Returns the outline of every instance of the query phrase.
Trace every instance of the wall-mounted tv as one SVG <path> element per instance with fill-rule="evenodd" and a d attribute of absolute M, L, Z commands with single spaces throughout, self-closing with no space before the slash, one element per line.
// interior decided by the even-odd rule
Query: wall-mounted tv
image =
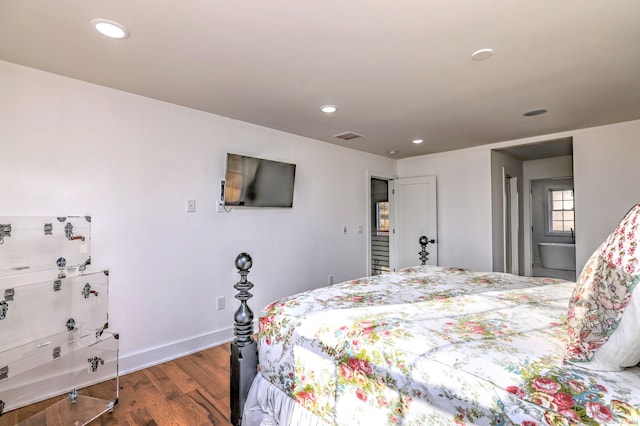
<path fill-rule="evenodd" d="M 224 205 L 229 206 L 268 207 L 292 207 L 296 165 L 287 163 L 229 153 L 227 153 L 224 199 Z"/>

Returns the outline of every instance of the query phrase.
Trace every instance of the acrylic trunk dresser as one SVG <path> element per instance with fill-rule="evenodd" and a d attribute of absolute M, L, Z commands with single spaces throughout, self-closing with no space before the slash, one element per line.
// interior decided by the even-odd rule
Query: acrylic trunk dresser
<path fill-rule="evenodd" d="M 91 217 L 0 217 L 0 425 L 4 425 L 2 414 L 14 409 L 61 395 L 67 396 L 20 424 L 38 424 L 83 425 L 112 410 L 118 399 L 118 333 L 108 332 L 108 270 L 91 270 Z"/>

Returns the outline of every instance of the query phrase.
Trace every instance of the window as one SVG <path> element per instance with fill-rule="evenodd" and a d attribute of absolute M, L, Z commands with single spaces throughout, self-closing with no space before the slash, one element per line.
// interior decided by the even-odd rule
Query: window
<path fill-rule="evenodd" d="M 549 223 L 548 232 L 551 234 L 567 234 L 573 232 L 575 229 L 574 216 L 574 191 L 571 189 L 549 189 Z"/>
<path fill-rule="evenodd" d="M 382 202 L 376 202 L 376 235 L 389 235 L 389 202 L 386 201 Z"/>

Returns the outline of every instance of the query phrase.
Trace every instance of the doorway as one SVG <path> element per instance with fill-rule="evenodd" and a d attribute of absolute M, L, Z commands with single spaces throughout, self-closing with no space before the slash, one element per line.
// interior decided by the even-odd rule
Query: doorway
<path fill-rule="evenodd" d="M 372 276 L 399 270 L 406 267 L 422 264 L 421 254 L 420 237 L 427 237 L 426 255 L 425 264 L 438 265 L 436 176 L 426 176 L 398 179 L 385 178 L 368 175 L 369 196 L 368 213 L 369 218 L 368 229 L 368 269 Z"/>
<path fill-rule="evenodd" d="M 555 177 L 553 178 L 536 179 L 531 181 L 531 219 L 532 275 L 565 279 L 572 281 L 576 280 L 575 235 L 575 210 L 573 177 Z"/>
<path fill-rule="evenodd" d="M 370 178 L 370 227 L 371 231 L 370 236 L 370 255 L 371 275 L 379 275 L 390 271 L 390 243 L 389 239 L 390 221 L 389 180 L 375 177 Z"/>
<path fill-rule="evenodd" d="M 533 243 L 534 237 L 533 210 L 537 207 L 531 197 L 532 183 L 540 179 L 550 179 L 557 182 L 560 178 L 573 177 L 573 160 L 572 137 L 563 138 L 491 150 L 492 195 L 492 214 L 493 270 L 503 272 L 511 265 L 512 273 L 528 276 L 541 274 L 537 267 L 535 258 L 537 245 Z M 517 200 L 517 205 L 507 202 L 507 183 L 511 188 L 510 194 L 515 186 L 520 195 Z M 514 207 L 518 210 L 517 220 L 520 224 L 517 234 L 517 240 L 513 238 L 515 234 L 514 227 L 507 225 L 515 220 Z M 575 235 L 570 229 L 564 236 L 564 240 L 575 239 Z M 504 180 L 507 175 L 518 180 L 510 179 L 508 183 Z M 518 268 L 513 268 L 513 261 L 517 258 Z M 508 262 L 510 255 L 512 262 Z"/>

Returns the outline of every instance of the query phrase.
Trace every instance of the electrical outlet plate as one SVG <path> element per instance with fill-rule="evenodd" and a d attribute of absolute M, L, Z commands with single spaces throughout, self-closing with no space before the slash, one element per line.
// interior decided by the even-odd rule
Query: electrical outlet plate
<path fill-rule="evenodd" d="M 217 298 L 217 309 L 219 310 L 223 310 L 225 307 L 225 297 L 223 296 L 221 296 Z"/>

